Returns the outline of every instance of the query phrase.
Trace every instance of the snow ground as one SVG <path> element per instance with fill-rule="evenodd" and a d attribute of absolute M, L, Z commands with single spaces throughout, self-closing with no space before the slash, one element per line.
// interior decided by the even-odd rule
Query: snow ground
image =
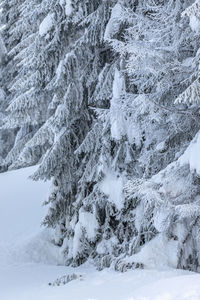
<path fill-rule="evenodd" d="M 49 190 L 49 183 L 44 183 L 32 182 L 26 178 L 34 171 L 34 168 L 26 168 L 26 169 L 0 174 L 0 276 L 0 299 L 3 300 L 200 300 L 200 275 L 190 272 L 179 270 L 175 270 L 168 268 L 157 270 L 153 269 L 141 270 L 132 270 L 125 273 L 118 273 L 112 270 L 104 270 L 100 272 L 96 271 L 89 263 L 76 269 L 58 265 L 62 263 L 58 248 L 50 243 L 51 237 L 51 232 L 42 229 L 39 225 L 45 213 L 45 208 L 40 206 Z M 73 273 L 82 274 L 84 278 L 72 281 L 63 286 L 49 286 L 48 283 L 55 281 L 58 277 Z"/>

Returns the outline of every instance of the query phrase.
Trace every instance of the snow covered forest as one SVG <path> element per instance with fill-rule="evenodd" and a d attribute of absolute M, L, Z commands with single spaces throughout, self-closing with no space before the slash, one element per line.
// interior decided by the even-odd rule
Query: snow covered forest
<path fill-rule="evenodd" d="M 142 269 L 163 265 L 176 269 L 200 272 L 200 60 L 200 0 L 1 0 L 0 73 L 0 172 L 4 173 L 32 166 L 37 166 L 31 176 L 33 181 L 50 180 L 49 196 L 44 202 L 48 209 L 42 225 L 52 230 L 51 244 L 58 247 L 64 265 L 74 268 L 91 261 L 99 271 L 108 268 L 124 272 L 130 269 Z"/>

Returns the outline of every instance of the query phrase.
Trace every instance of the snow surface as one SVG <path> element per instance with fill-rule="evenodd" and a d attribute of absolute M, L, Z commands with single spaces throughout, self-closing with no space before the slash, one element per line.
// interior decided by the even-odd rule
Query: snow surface
<path fill-rule="evenodd" d="M 43 229 L 39 225 L 46 209 L 40 206 L 45 198 L 49 188 L 49 183 L 32 182 L 26 178 L 35 171 L 35 168 L 26 168 L 26 169 L 0 174 L 0 234 L 1 238 L 0 247 L 0 299 L 5 300 L 123 300 L 200 300 L 200 275 L 186 271 L 170 269 L 167 265 L 166 257 L 165 253 L 160 254 L 160 258 L 156 259 L 159 253 L 158 245 L 160 244 L 159 238 L 151 242 L 148 247 L 144 248 L 140 256 L 139 260 L 146 258 L 146 264 L 149 264 L 149 256 L 153 257 L 157 264 L 157 269 L 131 270 L 125 273 L 118 273 L 111 269 L 106 269 L 100 272 L 96 271 L 92 265 L 88 263 L 78 268 L 74 268 L 61 266 L 60 250 L 50 242 L 51 238 L 51 232 Z M 49 283 L 64 275 L 72 274 L 73 273 L 80 274 L 84 278 L 71 281 L 63 286 L 49 286 Z M 82 226 L 86 226 L 87 222 L 92 220 L 90 215 L 88 221 L 85 214 L 81 219 Z M 169 251 L 174 251 L 176 245 L 167 245 L 172 249 Z M 94 232 L 90 232 L 92 237 Z M 161 243 L 166 243 L 163 239 Z M 152 252 L 150 256 L 148 252 Z"/>

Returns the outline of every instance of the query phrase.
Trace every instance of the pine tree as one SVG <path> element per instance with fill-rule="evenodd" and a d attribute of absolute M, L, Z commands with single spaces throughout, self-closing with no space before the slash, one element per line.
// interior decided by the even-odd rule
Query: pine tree
<path fill-rule="evenodd" d="M 15 77 L 17 72 L 17 66 L 13 62 L 13 56 L 9 55 L 9 51 L 19 43 L 21 38 L 21 33 L 18 31 L 14 32 L 15 25 L 19 17 L 20 7 L 23 1 L 18 1 L 14 0 L 10 1 L 4 0 L 6 1 L 1 1 L 1 25 L 3 24 L 1 31 L 0 44 L 0 58 L 1 56 L 0 67 L 1 71 L 0 82 L 1 95 L 0 106 L 1 117 L 0 142 L 1 146 L 0 155 L 0 170 L 4 172 L 7 168 L 6 156 L 12 148 L 14 144 L 16 135 L 18 128 L 11 129 L 3 128 L 4 122 L 7 116 L 7 108 L 11 100 L 11 94 L 9 89 L 9 85 Z"/>
<path fill-rule="evenodd" d="M 134 22 L 133 27 L 129 27 L 128 36 L 128 45 L 119 45 L 113 40 L 114 45 L 124 55 L 128 52 L 127 68 L 130 82 L 139 94 L 143 94 L 148 105 L 153 105 L 155 109 L 150 109 L 149 116 L 154 116 L 157 109 L 157 117 L 151 125 L 145 116 L 146 129 L 143 125 L 144 138 L 143 149 L 140 154 L 139 159 L 143 174 L 138 181 L 138 173 L 135 179 L 127 183 L 125 187 L 127 201 L 135 202 L 136 206 L 134 210 L 136 230 L 136 242 L 133 246 L 133 253 L 137 252 L 143 244 L 148 244 L 149 239 L 158 235 L 165 237 L 168 242 L 173 241 L 178 244 L 177 267 L 193 270 L 199 270 L 199 242 L 196 237 L 199 230 L 199 204 L 198 200 L 199 190 L 198 174 L 191 173 L 191 163 L 186 159 L 188 151 L 194 156 L 196 152 L 190 150 L 184 151 L 190 143 L 192 139 L 199 130 L 198 119 L 198 109 L 196 105 L 198 101 L 198 71 L 197 73 L 199 40 L 197 32 L 192 32 L 188 24 L 188 19 L 184 16 L 193 10 L 196 3 L 191 7 L 186 8 L 189 3 L 176 1 L 168 1 L 156 9 L 152 4 L 152 10 L 148 8 L 148 14 L 144 9 L 146 4 L 138 9 L 138 18 L 129 16 L 130 22 Z M 122 259 L 119 265 L 122 269 L 125 263 Z M 198 162 L 194 162 L 194 158 L 190 158 L 194 165 L 198 166 Z M 147 70 L 143 69 L 139 66 L 145 66 Z M 139 51 L 138 45 L 140 45 L 142 51 Z M 155 132 L 154 139 L 151 132 Z M 183 105 L 173 105 L 180 103 Z M 145 109 L 145 114 L 149 110 Z"/>
<path fill-rule="evenodd" d="M 199 242 L 196 237 L 199 230 L 199 182 L 194 161 L 189 158 L 191 150 L 198 145 L 199 118 L 198 111 L 199 85 L 199 33 L 198 29 L 199 1 L 190 6 L 191 1 L 156 1 L 152 0 L 144 1 L 114 0 L 110 1 L 56 0 L 16 1 L 15 20 L 9 24 L 6 34 L 10 34 L 8 52 L 14 71 L 9 80 L 9 111 L 4 128 L 18 130 L 14 146 L 7 156 L 7 163 L 16 168 L 40 162 L 39 168 L 32 177 L 36 180 L 52 179 L 52 187 L 48 201 L 49 211 L 44 221 L 44 225 L 55 228 L 55 243 L 61 247 L 66 264 L 79 265 L 91 257 L 100 270 L 113 264 L 117 270 L 125 271 L 128 267 L 142 267 L 143 261 L 135 262 L 134 256 L 156 236 L 164 237 L 166 242 L 174 241 L 178 246 L 177 267 L 197 270 L 199 263 Z M 7 13 L 13 15 L 13 9 L 7 1 Z M 126 260 L 126 255 L 133 256 L 133 259 Z M 35 20 L 33 27 L 31 20 Z"/>
<path fill-rule="evenodd" d="M 103 1 L 86 3 L 79 1 L 76 6 L 71 3 L 72 7 L 76 7 L 68 17 L 69 26 L 65 30 L 71 30 L 72 23 L 74 27 L 74 31 L 69 31 L 68 35 L 76 38 L 75 40 L 67 39 L 65 51 L 61 54 L 59 63 L 54 77 L 48 86 L 48 90 L 55 91 L 50 106 L 52 110 L 52 116 L 49 120 L 54 136 L 54 141 L 50 150 L 45 156 L 38 170 L 34 175 L 34 179 L 54 177 L 53 186 L 53 190 L 48 201 L 51 203 L 49 213 L 45 220 L 46 224 L 57 228 L 56 241 L 58 244 L 63 246 L 63 250 L 66 254 L 66 261 L 75 265 L 79 264 L 85 260 L 90 254 L 97 239 L 96 231 L 99 227 L 97 219 L 95 215 L 95 205 L 83 205 L 84 198 L 92 192 L 92 188 L 95 177 L 90 174 L 93 168 L 97 168 L 98 158 L 97 153 L 94 153 L 94 157 L 88 157 L 88 139 L 93 138 L 92 143 L 97 139 L 102 122 L 96 121 L 96 113 L 94 109 L 96 99 L 95 94 L 98 98 L 98 105 L 103 111 L 109 102 L 106 87 L 111 95 L 112 83 L 105 83 L 104 90 L 104 99 L 100 98 L 103 91 L 101 84 L 104 77 L 112 81 L 114 68 L 110 66 L 109 60 L 112 59 L 110 50 L 105 47 L 103 42 L 105 28 L 109 17 L 109 4 Z M 87 218 L 90 219 L 94 226 L 93 230 L 88 232 Z M 91 150 L 98 151 L 97 147 L 90 144 Z M 83 234 L 82 240 L 79 239 Z"/>

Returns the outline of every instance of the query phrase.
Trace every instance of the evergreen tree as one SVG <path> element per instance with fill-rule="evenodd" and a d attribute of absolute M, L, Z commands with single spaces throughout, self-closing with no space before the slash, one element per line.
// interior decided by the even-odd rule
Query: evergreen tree
<path fill-rule="evenodd" d="M 15 1 L 16 3 L 9 3 L 10 9 L 6 3 L 3 8 L 11 14 L 14 7 L 15 15 L 18 10 L 17 18 L 13 19 L 5 19 L 4 22 L 6 25 L 4 31 L 4 36 L 8 35 L 8 43 L 7 47 L 9 64 L 12 68 L 13 77 L 9 79 L 7 86 L 9 96 L 7 108 L 8 115 L 4 120 L 3 128 L 9 130 L 17 132 L 12 148 L 3 163 L 13 168 L 16 168 L 24 166 L 36 164 L 40 158 L 48 148 L 49 144 L 42 145 L 34 144 L 31 148 L 27 146 L 27 142 L 31 139 L 41 126 L 46 119 L 45 115 L 47 110 L 44 103 L 46 99 L 42 87 L 43 81 L 39 67 L 44 67 L 43 57 L 38 57 L 39 53 L 37 52 L 38 46 L 38 28 L 40 23 L 44 17 L 48 4 L 47 0 L 42 6 L 41 1 Z M 27 152 L 26 161 L 19 160 L 19 155 L 26 146 Z"/>
<path fill-rule="evenodd" d="M 108 106 L 112 88 L 112 81 L 104 84 L 104 89 L 102 87 L 102 81 L 106 76 L 108 81 L 112 79 L 114 70 L 111 64 L 112 56 L 109 49 L 106 48 L 103 41 L 105 28 L 110 15 L 109 8 L 112 3 L 107 3 L 103 1 L 95 1 L 88 3 L 77 1 L 76 6 L 72 1 L 70 13 L 67 17 L 66 33 L 61 31 L 63 38 L 67 36 L 66 45 L 60 55 L 60 60 L 53 78 L 49 83 L 47 88 L 53 95 L 51 103 L 49 107 L 52 114 L 48 120 L 54 136 L 54 141 L 52 146 L 45 156 L 38 170 L 34 175 L 34 179 L 47 178 L 54 177 L 53 184 L 53 189 L 49 199 L 51 204 L 49 213 L 45 220 L 46 224 L 57 228 L 56 233 L 56 243 L 63 246 L 63 251 L 66 256 L 66 262 L 76 265 L 86 260 L 93 250 L 93 246 L 96 242 L 98 235 L 96 235 L 99 226 L 95 212 L 96 205 L 87 204 L 83 205 L 84 198 L 92 192 L 92 187 L 95 183 L 96 173 L 93 177 L 90 173 L 93 167 L 95 174 L 98 161 L 97 147 L 93 148 L 92 144 L 90 145 L 91 149 L 95 150 L 94 157 L 89 157 L 88 152 L 88 139 L 94 138 L 91 143 L 95 142 L 102 127 L 102 122 L 96 121 L 96 113 L 94 109 L 96 100 L 94 95 L 98 94 L 100 110 L 105 110 Z M 83 222 L 87 222 L 88 217 L 95 227 L 89 231 L 88 226 Z M 101 94 L 104 91 L 104 99 L 101 99 Z M 66 15 L 66 6 L 64 11 Z"/>
<path fill-rule="evenodd" d="M 13 33 L 16 23 L 19 17 L 20 7 L 23 1 L 18 1 L 14 0 L 10 1 L 5 0 L 1 2 L 1 22 L 4 26 L 3 25 L 1 29 L 0 46 L 0 70 L 1 68 L 0 85 L 1 92 L 0 101 L 0 110 L 1 116 L 0 127 L 1 125 L 0 134 L 0 171 L 5 171 L 7 168 L 6 157 L 8 153 L 12 148 L 14 144 L 16 135 L 18 128 L 11 129 L 3 128 L 4 121 L 8 115 L 6 110 L 11 100 L 11 94 L 9 90 L 9 86 L 12 81 L 15 77 L 17 72 L 16 64 L 13 63 L 13 56 L 9 55 L 9 51 L 19 43 L 21 38 L 21 32 L 17 31 Z"/>
<path fill-rule="evenodd" d="M 9 60 L 13 66 L 7 90 L 9 95 L 8 108 L 9 114 L 6 118 L 4 128 L 18 130 L 13 148 L 7 156 L 7 163 L 15 168 L 40 162 L 39 168 L 32 177 L 36 180 L 52 178 L 52 187 L 48 201 L 49 211 L 43 223 L 55 229 L 55 243 L 60 246 L 67 264 L 79 265 L 89 258 L 93 259 L 99 269 L 110 266 L 112 262 L 116 269 L 124 271 L 129 267 L 142 267 L 143 261 L 136 262 L 134 255 L 145 245 L 156 236 L 164 237 L 166 242 L 175 241 L 178 246 L 178 267 L 197 270 L 199 263 L 199 242 L 197 237 L 199 230 L 199 192 L 198 163 L 189 156 L 197 151 L 199 143 L 199 115 L 198 111 L 199 83 L 199 0 L 191 5 L 191 1 L 171 1 L 87 0 L 48 0 L 12 1 L 17 10 L 13 11 L 13 6 L 5 0 L 4 9 L 10 17 L 4 36 L 9 35 L 7 48 Z M 127 261 L 126 255 L 134 257 Z"/>
<path fill-rule="evenodd" d="M 141 245 L 145 244 L 153 237 L 159 235 L 165 239 L 166 243 L 173 241 L 178 244 L 178 267 L 193 270 L 199 270 L 199 241 L 197 237 L 199 230 L 199 204 L 198 200 L 199 190 L 198 169 L 192 167 L 197 173 L 191 173 L 191 162 L 187 158 L 189 151 L 194 165 L 198 166 L 195 156 L 196 149 L 192 151 L 190 142 L 199 130 L 198 106 L 194 105 L 198 102 L 198 59 L 199 37 L 197 32 L 192 32 L 188 24 L 187 14 L 192 11 L 196 3 L 191 7 L 185 8 L 190 4 L 185 1 L 165 1 L 157 10 L 154 5 L 148 7 L 148 13 L 144 9 L 146 4 L 138 9 L 139 20 L 129 16 L 129 20 L 133 23 L 133 27 L 130 26 L 127 34 L 128 44 L 123 46 L 112 41 L 115 47 L 124 55 L 128 53 L 127 65 L 128 75 L 130 79 L 130 85 L 134 85 L 137 93 L 142 94 L 147 104 L 153 106 L 148 115 L 154 118 L 156 110 L 158 117 L 152 122 L 147 122 L 147 116 L 145 116 L 145 125 L 137 119 L 137 125 L 142 126 L 144 137 L 143 148 L 139 156 L 139 161 L 142 168 L 142 174 L 136 173 L 135 179 L 127 183 L 125 187 L 127 201 L 136 203 L 134 211 L 136 230 L 136 242 L 134 241 L 133 253 L 137 252 Z M 119 266 L 123 267 L 125 263 L 121 260 Z M 179 102 L 183 105 L 173 105 Z M 140 45 L 141 52 L 137 46 Z M 147 113 L 147 108 L 143 111 Z M 197 140 L 198 134 L 194 139 Z M 151 136 L 154 131 L 155 135 Z"/>

